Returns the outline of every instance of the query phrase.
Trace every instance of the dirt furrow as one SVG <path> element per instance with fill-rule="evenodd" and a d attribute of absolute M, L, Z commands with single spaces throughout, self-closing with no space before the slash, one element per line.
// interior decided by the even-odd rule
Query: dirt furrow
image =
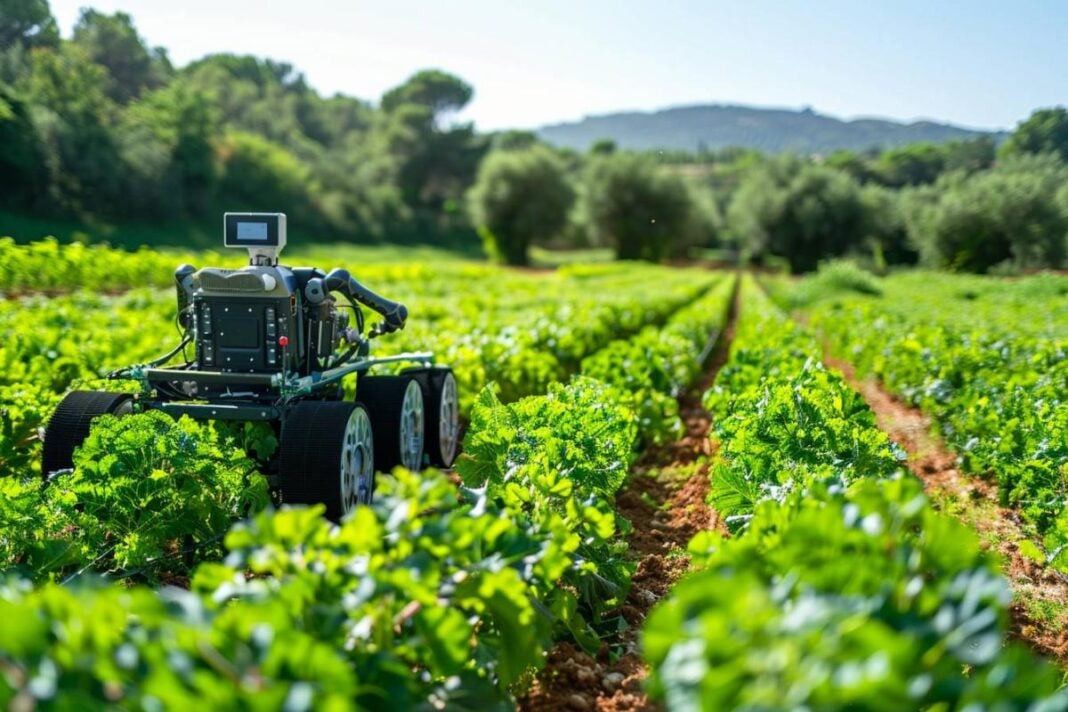
<path fill-rule="evenodd" d="M 879 426 L 908 453 L 907 467 L 922 481 L 929 496 L 942 511 L 957 517 L 976 530 L 984 547 L 998 552 L 1004 562 L 1003 571 L 1014 589 L 1014 601 L 1010 610 L 1013 635 L 1039 652 L 1068 667 L 1068 583 L 1060 573 L 1023 555 L 1019 545 L 1027 536 L 1018 513 L 1000 505 L 996 484 L 980 478 L 966 476 L 959 471 L 957 456 L 934 435 L 930 420 L 920 411 L 898 400 L 875 379 L 859 379 L 851 364 L 826 355 L 827 365 L 841 372 L 849 384 L 864 397 L 874 412 Z"/>
<path fill-rule="evenodd" d="M 685 433 L 678 440 L 648 449 L 633 467 L 627 484 L 617 496 L 616 507 L 633 526 L 629 539 L 630 554 L 637 563 L 630 591 L 620 611 L 628 626 L 617 638 L 606 642 L 595 657 L 569 642 L 558 644 L 549 654 L 546 666 L 539 674 L 528 693 L 518 701 L 520 711 L 562 710 L 589 710 L 608 711 L 660 709 L 644 695 L 643 687 L 647 672 L 638 648 L 641 627 L 650 610 L 687 570 L 689 559 L 683 552 L 691 537 L 703 529 L 723 527 L 706 501 L 710 487 L 708 467 L 713 450 L 709 438 L 711 417 L 700 401 L 726 360 L 733 337 L 737 303 L 737 284 L 726 325 L 718 336 L 699 383 L 678 398 Z"/>

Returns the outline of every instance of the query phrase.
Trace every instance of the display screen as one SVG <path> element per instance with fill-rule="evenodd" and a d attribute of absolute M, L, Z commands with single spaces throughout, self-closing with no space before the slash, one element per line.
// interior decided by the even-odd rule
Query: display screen
<path fill-rule="evenodd" d="M 253 241 L 268 242 L 268 226 L 266 222 L 237 222 L 237 239 L 241 241 Z"/>
<path fill-rule="evenodd" d="M 230 247 L 262 248 L 281 247 L 285 245 L 285 215 L 280 213 L 226 213 L 224 219 L 224 244 Z"/>

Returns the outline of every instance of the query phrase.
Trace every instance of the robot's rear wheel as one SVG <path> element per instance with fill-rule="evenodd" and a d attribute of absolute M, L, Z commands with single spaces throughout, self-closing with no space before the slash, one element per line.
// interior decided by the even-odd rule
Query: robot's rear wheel
<path fill-rule="evenodd" d="M 287 412 L 282 426 L 278 450 L 280 481 L 283 499 L 287 503 L 323 503 L 326 508 L 326 515 L 332 519 L 340 519 L 360 505 L 371 503 L 374 490 L 374 441 L 372 425 L 367 409 L 361 404 L 332 401 L 303 401 L 291 407 Z"/>
<path fill-rule="evenodd" d="M 421 470 L 424 450 L 425 424 L 423 392 L 418 382 L 409 375 L 393 376 L 362 376 L 357 385 L 357 398 L 369 407 L 375 435 L 376 470 L 387 471 L 399 465 L 413 471 Z"/>
<path fill-rule="evenodd" d="M 426 411 L 426 443 L 425 447 L 431 465 L 440 468 L 448 468 L 452 466 L 458 454 L 460 442 L 460 433 L 458 389 L 455 377 L 451 369 L 444 367 L 430 367 L 406 370 L 404 373 L 418 380 L 423 388 Z"/>
<path fill-rule="evenodd" d="M 93 419 L 106 414 L 123 415 L 132 412 L 133 400 L 131 395 L 127 394 L 96 391 L 72 391 L 59 403 L 46 427 L 42 451 L 41 474 L 46 478 L 55 472 L 73 468 L 73 453 L 84 441 L 89 433 Z"/>

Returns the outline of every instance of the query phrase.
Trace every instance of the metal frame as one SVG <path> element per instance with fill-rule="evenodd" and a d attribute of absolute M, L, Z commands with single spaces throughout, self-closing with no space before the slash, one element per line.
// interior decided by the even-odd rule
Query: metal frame
<path fill-rule="evenodd" d="M 274 421 L 283 419 L 286 406 L 293 400 L 316 393 L 352 374 L 365 372 L 375 366 L 392 363 L 409 362 L 425 366 L 434 366 L 435 357 L 431 352 L 412 352 L 383 357 L 365 357 L 344 365 L 306 376 L 289 375 L 282 373 L 247 373 L 160 368 L 142 364 L 130 367 L 111 375 L 117 379 L 135 380 L 141 384 L 142 396 L 137 400 L 144 407 L 203 420 L 262 421 Z M 252 398 L 189 398 L 188 402 L 180 399 L 153 397 L 154 384 L 179 381 L 210 385 L 265 386 L 278 394 L 273 403 Z"/>

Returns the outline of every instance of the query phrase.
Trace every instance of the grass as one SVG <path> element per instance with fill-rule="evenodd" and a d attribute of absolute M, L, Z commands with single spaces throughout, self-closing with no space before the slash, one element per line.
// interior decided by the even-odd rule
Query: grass
<path fill-rule="evenodd" d="M 1063 630 L 1068 626 L 1068 607 L 1062 602 L 1056 600 L 1037 598 L 1024 598 L 1023 603 L 1029 618 L 1037 624 L 1042 625 L 1048 629 L 1056 631 Z"/>
<path fill-rule="evenodd" d="M 583 263 L 611 262 L 614 258 L 614 251 L 609 248 L 594 248 L 570 250 L 552 250 L 535 246 L 530 249 L 531 267 L 554 268 L 570 264 Z"/>

